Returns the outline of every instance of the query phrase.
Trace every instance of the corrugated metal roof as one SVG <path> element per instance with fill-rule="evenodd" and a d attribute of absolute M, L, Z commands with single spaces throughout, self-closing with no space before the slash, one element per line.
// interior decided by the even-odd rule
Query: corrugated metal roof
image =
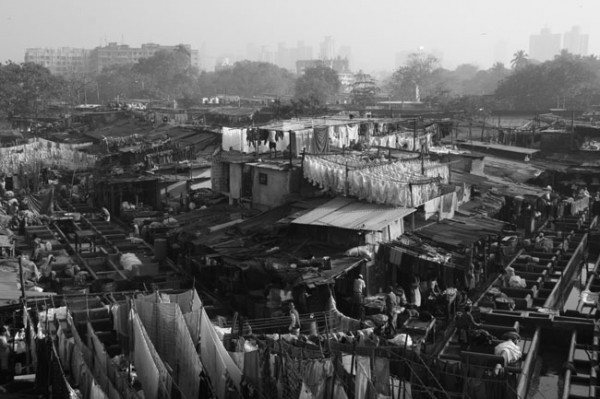
<path fill-rule="evenodd" d="M 484 187 L 491 187 L 495 184 L 488 180 L 486 176 L 482 176 L 473 174 L 466 172 L 461 171 L 454 169 L 452 169 L 450 180 L 450 183 L 455 184 L 462 184 L 464 183 L 472 185 L 478 185 Z"/>
<path fill-rule="evenodd" d="M 451 219 L 445 219 L 439 223 L 430 225 L 416 231 L 415 234 L 421 237 L 429 239 L 439 243 L 456 246 L 463 245 L 469 245 L 489 235 L 495 235 L 500 234 L 507 223 L 496 219 L 480 217 L 464 217 L 456 215 Z"/>
<path fill-rule="evenodd" d="M 293 220 L 292 223 L 298 224 L 317 225 L 335 227 L 354 230 L 366 230 L 377 231 L 397 220 L 398 220 L 416 211 L 412 208 L 398 208 L 375 204 L 360 202 L 352 198 L 338 197 Z"/>

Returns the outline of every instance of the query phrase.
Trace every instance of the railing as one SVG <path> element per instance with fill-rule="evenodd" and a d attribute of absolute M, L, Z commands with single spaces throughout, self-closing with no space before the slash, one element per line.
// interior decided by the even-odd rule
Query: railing
<path fill-rule="evenodd" d="M 572 278 L 577 273 L 580 262 L 583 256 L 583 253 L 587 245 L 587 233 L 584 234 L 579 244 L 569 260 L 567 265 L 562 272 L 562 275 L 559 281 L 555 286 L 544 304 L 544 308 L 558 308 L 562 305 L 569 294 L 569 287 L 573 285 L 574 282 Z"/>

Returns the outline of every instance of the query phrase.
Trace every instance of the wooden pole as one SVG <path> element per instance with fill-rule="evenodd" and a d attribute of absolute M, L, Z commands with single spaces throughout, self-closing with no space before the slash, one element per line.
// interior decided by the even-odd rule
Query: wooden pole
<path fill-rule="evenodd" d="M 345 171 L 345 178 L 344 195 L 347 196 L 348 196 L 349 192 L 349 171 L 348 162 L 346 162 Z"/>
<path fill-rule="evenodd" d="M 293 148 L 292 131 L 290 130 L 289 129 L 288 134 L 290 143 L 289 145 L 290 149 L 289 150 L 289 161 L 290 167 L 292 166 Z"/>
<path fill-rule="evenodd" d="M 417 132 L 417 121 L 418 120 L 414 119 L 413 124 L 413 151 L 416 151 Z"/>
<path fill-rule="evenodd" d="M 20 281 L 21 289 L 22 300 L 25 305 L 26 302 L 25 287 L 24 282 L 23 269 L 22 260 L 22 256 L 19 256 L 18 262 L 19 266 L 19 277 Z"/>
<path fill-rule="evenodd" d="M 481 132 L 481 140 L 479 141 L 483 142 L 484 140 L 484 136 L 485 126 L 486 118 L 484 113 L 483 118 L 483 122 Z"/>
<path fill-rule="evenodd" d="M 472 120 L 470 117 L 469 122 L 469 139 L 471 143 L 472 146 Z"/>

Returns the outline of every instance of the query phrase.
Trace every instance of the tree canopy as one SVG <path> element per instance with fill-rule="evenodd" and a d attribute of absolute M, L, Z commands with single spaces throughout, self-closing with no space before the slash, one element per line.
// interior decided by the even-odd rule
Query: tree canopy
<path fill-rule="evenodd" d="M 571 109 L 584 109 L 600 100 L 600 62 L 593 56 L 588 57 L 576 56 L 564 51 L 552 60 L 536 65 L 530 64 L 522 68 L 517 69 L 500 83 L 495 93 L 499 99 L 508 100 L 514 109 L 521 109 L 545 111 L 558 105 L 567 107 Z"/>
<path fill-rule="evenodd" d="M 9 62 L 4 65 L 0 64 L 0 112 L 4 113 L 10 116 L 17 114 L 22 114 L 37 115 L 40 110 L 51 100 L 60 98 L 65 86 L 63 80 L 59 77 L 53 76 L 47 68 L 33 63 L 26 63 L 18 64 Z"/>
<path fill-rule="evenodd" d="M 434 71 L 438 68 L 439 60 L 431 54 L 411 53 L 406 64 L 395 71 L 391 80 L 391 92 L 395 98 L 410 101 L 418 101 L 433 94 L 436 89 L 436 83 L 434 79 Z"/>
<path fill-rule="evenodd" d="M 295 89 L 295 99 L 298 101 L 304 101 L 316 105 L 324 105 L 331 101 L 339 92 L 341 84 L 337 73 L 331 68 L 323 66 L 316 66 L 305 70 L 304 74 L 297 79 Z"/>
<path fill-rule="evenodd" d="M 518 70 L 523 68 L 527 66 L 529 63 L 528 56 L 525 52 L 524 50 L 519 50 L 513 54 L 513 58 L 514 57 L 511 61 L 511 65 L 514 70 Z"/>
<path fill-rule="evenodd" d="M 199 93 L 204 96 L 210 96 L 220 94 L 238 95 L 248 97 L 260 95 L 269 94 L 280 96 L 289 95 L 293 94 L 294 80 L 294 76 L 288 71 L 273 64 L 263 62 L 245 61 L 234 63 L 233 67 L 212 72 L 204 72 L 200 75 L 198 83 Z"/>

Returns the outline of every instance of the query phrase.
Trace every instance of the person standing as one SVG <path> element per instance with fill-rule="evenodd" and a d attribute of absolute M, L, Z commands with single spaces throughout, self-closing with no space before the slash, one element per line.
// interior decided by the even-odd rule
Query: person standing
<path fill-rule="evenodd" d="M 7 382 L 11 380 L 10 376 L 9 359 L 11 346 L 10 343 L 11 335 L 8 326 L 0 326 L 0 384 Z"/>
<path fill-rule="evenodd" d="M 466 345 L 470 344 L 470 335 L 471 331 L 477 329 L 481 328 L 481 323 L 476 322 L 471 312 L 472 310 L 472 304 L 470 300 L 467 300 L 462 311 L 457 312 L 456 317 L 456 323 L 458 338 L 459 343 Z"/>
<path fill-rule="evenodd" d="M 294 302 L 290 302 L 289 307 L 290 324 L 288 328 L 289 332 L 294 335 L 299 335 L 300 330 L 301 326 L 300 321 L 300 317 L 298 312 L 295 308 Z"/>
<path fill-rule="evenodd" d="M 421 306 L 421 300 L 420 279 L 417 277 L 415 277 L 412 282 L 410 290 L 410 305 L 411 305 L 418 310 Z"/>
<path fill-rule="evenodd" d="M 133 222 L 132 224 L 133 232 L 133 236 L 135 237 L 139 237 L 140 235 L 140 231 L 139 227 L 137 223 Z"/>
<path fill-rule="evenodd" d="M 385 311 L 388 318 L 388 323 L 392 332 L 396 332 L 397 322 L 397 313 L 398 299 L 394 292 L 393 286 L 389 286 L 388 291 L 385 297 Z"/>
<path fill-rule="evenodd" d="M 103 216 L 103 218 L 106 222 L 110 222 L 110 217 L 111 219 L 110 213 L 107 208 L 103 207 L 101 209 Z"/>
<path fill-rule="evenodd" d="M 362 320 L 363 309 L 363 296 L 366 289 L 366 284 L 363 278 L 363 274 L 359 274 L 353 283 L 353 292 L 354 312 L 355 316 Z"/>

